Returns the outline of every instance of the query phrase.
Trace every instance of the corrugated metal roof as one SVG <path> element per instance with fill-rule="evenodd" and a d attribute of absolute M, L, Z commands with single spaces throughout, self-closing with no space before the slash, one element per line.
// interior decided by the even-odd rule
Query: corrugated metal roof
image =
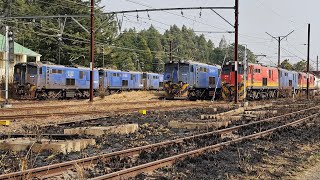
<path fill-rule="evenodd" d="M 14 45 L 14 54 L 25 55 L 34 57 L 41 56 L 41 55 L 21 45 L 15 42 Z M 4 37 L 1 33 L 0 36 L 0 52 L 4 52 L 5 44 L 5 35 Z"/>

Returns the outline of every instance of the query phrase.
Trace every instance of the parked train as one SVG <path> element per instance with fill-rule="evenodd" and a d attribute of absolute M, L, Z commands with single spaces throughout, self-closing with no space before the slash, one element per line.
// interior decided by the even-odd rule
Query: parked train
<path fill-rule="evenodd" d="M 171 61 L 165 64 L 164 73 L 164 85 L 165 97 L 168 99 L 173 99 L 179 97 L 186 97 L 191 100 L 202 99 L 206 99 L 215 97 L 219 97 L 221 94 L 221 82 L 219 76 L 222 67 L 215 65 L 210 65 L 196 62 L 188 61 Z"/>
<path fill-rule="evenodd" d="M 244 81 L 244 65 L 239 62 L 238 69 L 238 80 L 239 98 L 240 100 L 245 98 L 253 100 L 256 99 L 272 98 L 281 97 L 290 97 L 294 94 L 297 95 L 306 92 L 307 88 L 307 73 L 302 72 L 290 71 L 285 69 L 273 67 L 269 67 L 259 64 L 255 64 L 249 63 L 247 67 L 247 77 Z M 222 69 L 221 82 L 222 80 L 222 97 L 226 100 L 230 100 L 234 99 L 235 83 L 235 62 L 227 62 Z M 309 74 L 309 86 L 310 90 L 314 91 L 315 87 L 315 77 L 313 74 Z M 244 90 L 244 86 L 246 86 L 247 92 L 245 94 Z"/>
<path fill-rule="evenodd" d="M 14 86 L 16 98 L 31 99 L 53 99 L 76 98 L 89 98 L 90 78 L 90 68 L 74 67 L 68 67 L 60 65 L 56 65 L 40 63 L 29 62 L 27 63 L 19 63 L 14 66 Z M 131 72 L 117 70 L 99 69 L 94 69 L 93 86 L 95 94 L 96 95 L 102 90 L 109 93 L 126 90 L 157 90 L 161 89 L 163 81 L 163 75 L 153 73 Z"/>

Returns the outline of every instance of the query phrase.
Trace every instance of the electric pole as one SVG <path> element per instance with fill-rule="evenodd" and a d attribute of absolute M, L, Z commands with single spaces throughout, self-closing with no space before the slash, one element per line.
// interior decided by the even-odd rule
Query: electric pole
<path fill-rule="evenodd" d="M 288 34 L 284 36 L 280 36 L 276 37 L 273 36 L 267 32 L 265 33 L 267 34 L 271 37 L 278 41 L 278 67 L 280 67 L 281 62 L 280 58 L 281 50 L 281 41 L 288 37 L 288 36 L 294 32 L 294 30 L 292 31 Z"/>
<path fill-rule="evenodd" d="M 309 99 L 309 70 L 311 69 L 309 69 L 310 53 L 310 24 L 308 24 L 308 43 L 307 58 L 307 99 Z"/>
<path fill-rule="evenodd" d="M 91 34 L 90 41 L 90 60 L 91 58 L 90 67 L 91 71 L 90 74 L 90 102 L 93 102 L 93 97 L 94 95 L 93 90 L 94 72 L 94 0 L 91 0 L 91 6 L 90 23 L 90 36 Z"/>
<path fill-rule="evenodd" d="M 172 52 L 172 47 L 173 49 L 172 44 L 172 40 L 170 40 L 170 52 L 169 57 L 170 55 L 169 59 L 170 57 L 170 61 L 173 61 Z"/>
<path fill-rule="evenodd" d="M 317 64 L 316 71 L 318 72 L 319 63 L 318 60 L 318 55 L 317 58 Z"/>
<path fill-rule="evenodd" d="M 235 47 L 234 51 L 235 65 L 235 104 L 239 103 L 238 102 L 238 30 L 239 22 L 238 24 L 239 7 L 239 0 L 235 0 L 235 27 L 234 25 L 235 31 Z"/>
<path fill-rule="evenodd" d="M 12 46 L 13 38 L 13 32 L 10 31 L 9 26 L 5 26 L 5 101 L 3 105 L 1 106 L 4 108 L 9 108 L 13 105 L 9 104 L 9 75 L 10 65 L 9 61 L 12 60 L 14 60 L 13 49 L 13 44 Z"/>

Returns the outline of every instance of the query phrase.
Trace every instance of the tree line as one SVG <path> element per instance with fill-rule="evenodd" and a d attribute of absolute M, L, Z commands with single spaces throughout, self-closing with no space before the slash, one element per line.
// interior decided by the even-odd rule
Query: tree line
<path fill-rule="evenodd" d="M 209 39 L 202 34 L 198 35 L 190 28 L 183 26 L 180 29 L 177 25 L 173 25 L 162 34 L 152 25 L 147 29 L 138 31 L 134 28 L 121 30 L 121 21 L 116 16 L 110 15 L 103 15 L 103 8 L 100 4 L 101 0 L 96 0 L 95 33 L 95 66 L 124 70 L 146 71 L 159 72 L 163 71 L 164 63 L 173 58 L 173 60 L 191 60 L 205 63 L 222 65 L 224 61 L 234 61 L 234 44 L 228 44 L 224 37 L 217 46 Z M 2 25 L 6 24 L 12 27 L 15 35 L 15 41 L 41 54 L 42 60 L 64 65 L 76 65 L 89 66 L 90 60 L 89 55 L 90 45 L 89 40 L 91 35 L 84 29 L 89 29 L 90 25 L 90 20 L 88 16 L 81 18 L 76 18 L 76 21 L 70 18 L 48 19 L 14 19 L 1 21 Z M 88 14 L 90 6 L 89 1 L 75 0 L 48 0 L 44 1 L 32 0 L 16 0 L 12 1 L 4 1 L 0 2 L 1 16 L 38 16 L 71 14 L 75 15 Z M 256 59 L 251 50 L 247 49 L 247 57 L 249 62 L 256 62 Z M 243 61 L 245 47 L 239 44 L 239 61 Z"/>

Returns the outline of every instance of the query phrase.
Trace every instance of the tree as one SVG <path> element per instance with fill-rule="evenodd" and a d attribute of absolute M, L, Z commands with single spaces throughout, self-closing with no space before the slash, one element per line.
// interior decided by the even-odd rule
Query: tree
<path fill-rule="evenodd" d="M 289 59 L 285 59 L 285 60 L 281 62 L 280 67 L 284 69 L 291 70 L 293 70 L 293 67 L 291 63 L 289 63 Z"/>
<path fill-rule="evenodd" d="M 234 43 L 230 45 L 229 45 L 226 51 L 227 58 L 226 61 L 234 61 Z M 244 59 L 244 54 L 246 47 L 242 45 L 239 44 L 238 47 L 238 61 L 243 61 Z M 252 51 L 249 49 L 248 48 L 246 52 L 247 56 L 247 61 L 253 63 L 257 62 L 256 61 L 256 58 Z"/>
<path fill-rule="evenodd" d="M 225 38 L 225 37 L 224 35 L 220 41 L 219 46 L 220 50 L 221 49 L 227 48 L 228 46 L 228 44 Z"/>
<path fill-rule="evenodd" d="M 55 63 L 59 63 L 59 54 L 61 59 L 60 63 L 66 65 L 77 64 L 87 66 L 89 66 L 90 56 L 89 50 L 90 42 L 89 44 L 90 34 L 85 31 L 75 22 L 70 18 L 62 19 L 41 19 L 29 20 L 19 19 L 14 21 L 10 20 L 5 20 L 3 22 L 14 28 L 15 41 L 27 47 L 40 53 L 43 61 L 50 61 Z M 90 2 L 81 1 L 81 5 L 78 0 L 72 0 L 66 1 L 58 0 L 36 1 L 16 0 L 11 2 L 11 16 L 30 16 L 35 15 L 39 16 L 44 15 L 73 14 L 87 14 L 90 8 Z M 96 16 L 95 21 L 96 27 L 100 27 L 96 32 L 95 38 L 97 47 L 103 43 L 107 45 L 113 42 L 117 32 L 117 25 L 113 17 L 114 16 Z M 90 25 L 89 17 L 84 18 L 76 18 L 87 30 Z M 96 0 L 96 14 L 103 13 L 99 5 L 101 0 Z M 61 34 L 60 30 L 61 24 L 65 24 L 63 33 Z M 6 3 L 0 3 L 1 9 L 5 9 Z M 95 59 L 98 64 L 102 64 L 102 59 L 96 59 Z"/>

